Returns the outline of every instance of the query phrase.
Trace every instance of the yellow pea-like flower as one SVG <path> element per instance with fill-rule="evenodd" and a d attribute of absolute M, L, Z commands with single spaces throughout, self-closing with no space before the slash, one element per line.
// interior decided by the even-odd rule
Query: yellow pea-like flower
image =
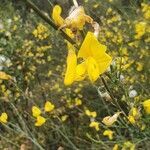
<path fill-rule="evenodd" d="M 90 117 L 96 118 L 97 117 L 97 113 L 94 111 L 90 111 L 87 109 L 86 111 L 85 109 L 85 114 Z"/>
<path fill-rule="evenodd" d="M 95 128 L 96 131 L 99 131 L 100 130 L 99 125 L 99 123 L 95 121 L 92 121 L 89 126 L 89 127 L 94 128 Z"/>
<path fill-rule="evenodd" d="M 106 126 L 110 126 L 114 124 L 117 120 L 117 119 L 121 112 L 118 112 L 112 116 L 108 116 L 104 117 L 102 121 Z"/>
<path fill-rule="evenodd" d="M 108 136 L 108 137 L 111 141 L 113 138 L 113 133 L 115 133 L 111 130 L 105 130 L 103 133 L 104 136 Z"/>
<path fill-rule="evenodd" d="M 40 116 L 38 116 L 36 121 L 35 126 L 42 126 L 46 121 L 46 119 L 44 117 Z"/>
<path fill-rule="evenodd" d="M 41 111 L 38 107 L 34 106 L 32 108 L 32 114 L 35 118 L 36 117 L 40 116 L 41 112 Z"/>
<path fill-rule="evenodd" d="M 0 79 L 4 80 L 8 80 L 12 78 L 11 76 L 2 71 L 0 71 Z"/>
<path fill-rule="evenodd" d="M 6 113 L 2 113 L 0 117 L 0 122 L 3 123 L 7 123 L 8 115 Z"/>
<path fill-rule="evenodd" d="M 148 114 L 150 114 L 150 99 L 145 100 L 143 103 L 142 102 L 145 112 Z"/>
<path fill-rule="evenodd" d="M 44 108 L 45 112 L 52 112 L 50 111 L 54 110 L 55 106 L 55 104 L 54 106 L 51 102 L 47 101 L 45 104 Z"/>

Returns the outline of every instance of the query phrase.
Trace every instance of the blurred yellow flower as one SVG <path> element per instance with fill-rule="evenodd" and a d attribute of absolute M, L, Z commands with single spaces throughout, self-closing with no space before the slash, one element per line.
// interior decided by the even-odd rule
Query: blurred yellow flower
<path fill-rule="evenodd" d="M 108 116 L 104 117 L 102 121 L 106 126 L 110 126 L 114 124 L 113 123 L 117 121 L 117 119 L 121 112 L 118 112 L 116 113 L 112 116 Z"/>
<path fill-rule="evenodd" d="M 129 114 L 128 119 L 131 124 L 135 124 L 136 122 L 135 117 L 131 115 L 130 116 Z"/>
<path fill-rule="evenodd" d="M 62 9 L 59 5 L 55 5 L 52 12 L 52 18 L 57 26 L 60 26 L 64 24 L 64 20 L 61 16 Z"/>
<path fill-rule="evenodd" d="M 138 120 L 140 117 L 141 116 L 139 111 L 136 107 L 132 107 L 129 113 L 128 118 L 128 119 L 131 124 L 135 124 Z"/>
<path fill-rule="evenodd" d="M 7 123 L 8 115 L 6 113 L 2 113 L 0 117 L 0 122 L 3 123 Z"/>
<path fill-rule="evenodd" d="M 40 116 L 41 112 L 41 111 L 38 107 L 34 106 L 32 108 L 32 114 L 35 118 L 36 117 Z"/>
<path fill-rule="evenodd" d="M 99 123 L 95 121 L 92 121 L 89 126 L 89 127 L 94 128 L 95 128 L 96 131 L 99 131 L 100 130 L 99 125 Z"/>
<path fill-rule="evenodd" d="M 44 108 L 45 112 L 51 112 L 55 107 L 55 105 L 48 101 L 45 103 L 45 104 Z"/>
<path fill-rule="evenodd" d="M 136 31 L 135 39 L 139 39 L 145 34 L 146 30 L 146 22 L 137 22 L 137 24 L 135 26 L 135 33 Z"/>
<path fill-rule="evenodd" d="M 113 131 L 111 130 L 105 130 L 103 133 L 104 136 L 108 136 L 108 137 L 111 141 L 113 138 Z"/>
<path fill-rule="evenodd" d="M 90 117 L 94 118 L 98 115 L 97 114 L 94 110 L 93 112 L 88 110 L 89 109 L 85 110 L 85 114 Z"/>
<path fill-rule="evenodd" d="M 60 117 L 62 118 L 61 119 L 63 122 L 67 120 L 68 116 L 69 115 L 64 115 Z"/>
<path fill-rule="evenodd" d="M 128 150 L 126 149 L 131 150 L 135 150 L 135 144 L 134 144 L 129 141 L 128 141 L 124 143 L 123 146 L 122 150 Z"/>
<path fill-rule="evenodd" d="M 11 76 L 2 71 L 0 71 L 0 79 L 3 80 L 8 80 L 12 78 Z"/>
<path fill-rule="evenodd" d="M 147 114 L 150 114 L 150 99 L 148 99 L 144 101 L 143 104 L 144 109 Z"/>
<path fill-rule="evenodd" d="M 46 119 L 45 118 L 41 116 L 37 116 L 37 120 L 36 121 L 35 126 L 42 126 L 46 121 Z"/>
<path fill-rule="evenodd" d="M 119 148 L 118 144 L 115 144 L 112 150 L 118 150 Z"/>
<path fill-rule="evenodd" d="M 76 98 L 75 101 L 75 105 L 77 106 L 82 105 L 82 101 L 80 99 Z"/>

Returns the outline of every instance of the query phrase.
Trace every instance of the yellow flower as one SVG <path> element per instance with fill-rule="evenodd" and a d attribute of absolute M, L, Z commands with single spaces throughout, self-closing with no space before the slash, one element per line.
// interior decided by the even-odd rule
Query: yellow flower
<path fill-rule="evenodd" d="M 85 110 L 85 113 L 87 116 L 95 118 L 97 115 L 98 114 L 94 111 L 92 112 L 88 110 Z"/>
<path fill-rule="evenodd" d="M 2 71 L 0 71 L 0 79 L 4 80 L 8 80 L 12 78 L 11 76 Z"/>
<path fill-rule="evenodd" d="M 35 118 L 36 117 L 40 116 L 41 112 L 41 111 L 38 107 L 34 106 L 32 108 L 32 114 Z"/>
<path fill-rule="evenodd" d="M 55 5 L 52 12 L 52 18 L 54 21 L 56 25 L 60 26 L 64 24 L 64 19 L 60 16 L 62 11 L 62 9 L 59 5 Z"/>
<path fill-rule="evenodd" d="M 93 82 L 97 80 L 100 74 L 104 73 L 106 71 L 110 64 L 112 59 L 111 58 L 107 53 L 106 55 L 106 46 L 99 43 L 99 42 L 95 36 L 92 32 L 88 32 L 84 40 L 78 53 L 78 57 L 80 58 L 84 58 L 82 59 L 86 61 L 85 62 L 86 66 L 88 75 L 91 81 Z"/>
<path fill-rule="evenodd" d="M 45 103 L 45 107 L 44 108 L 45 112 L 50 112 L 56 107 L 50 102 L 48 101 Z"/>
<path fill-rule="evenodd" d="M 123 146 L 122 150 L 128 150 L 126 149 L 131 150 L 135 150 L 135 144 L 134 144 L 129 141 L 128 141 L 124 143 Z"/>
<path fill-rule="evenodd" d="M 136 122 L 135 118 L 133 117 L 135 116 L 130 115 L 129 114 L 128 119 L 131 124 L 135 124 Z"/>
<path fill-rule="evenodd" d="M 78 58 L 82 58 L 83 60 L 83 62 L 77 65 L 77 58 L 75 53 L 75 49 L 73 45 L 69 43 L 67 43 L 68 47 L 67 67 L 67 70 L 65 74 L 65 79 L 64 81 L 65 85 L 69 85 L 73 83 L 75 81 L 79 81 L 83 80 L 88 74 L 90 80 L 93 82 L 97 80 L 100 74 L 104 73 L 106 71 L 110 64 L 112 60 L 112 58 L 107 54 L 106 53 L 106 46 L 99 43 L 95 36 L 92 32 L 88 32 L 83 43 L 82 44 L 80 49 L 78 53 Z"/>
<path fill-rule="evenodd" d="M 77 106 L 82 105 L 82 101 L 80 99 L 76 98 L 75 101 L 75 105 Z"/>
<path fill-rule="evenodd" d="M 117 119 L 121 112 L 118 112 L 116 113 L 112 116 L 108 116 L 104 117 L 102 121 L 106 126 L 111 126 L 115 121 L 116 123 Z"/>
<path fill-rule="evenodd" d="M 135 39 L 139 39 L 145 34 L 146 30 L 146 22 L 138 22 L 135 26 L 135 33 L 136 31 Z"/>
<path fill-rule="evenodd" d="M 148 99 L 144 101 L 143 104 L 144 109 L 147 114 L 150 114 L 150 99 Z"/>
<path fill-rule="evenodd" d="M 46 119 L 44 117 L 40 116 L 38 116 L 36 121 L 35 126 L 39 126 L 43 125 L 46 121 Z"/>
<path fill-rule="evenodd" d="M 0 117 L 0 122 L 3 123 L 7 123 L 8 115 L 6 113 L 2 113 Z"/>
<path fill-rule="evenodd" d="M 68 116 L 69 115 L 64 115 L 60 117 L 62 118 L 61 119 L 63 122 L 67 120 Z"/>
<path fill-rule="evenodd" d="M 112 150 L 118 150 L 119 148 L 118 144 L 115 144 Z"/>
<path fill-rule="evenodd" d="M 131 124 L 135 124 L 138 119 L 140 118 L 140 114 L 139 110 L 135 107 L 134 107 L 130 110 L 129 114 L 128 119 Z"/>
<path fill-rule="evenodd" d="M 96 131 L 99 131 L 100 130 L 99 125 L 99 123 L 95 121 L 92 121 L 89 126 L 89 127 L 94 128 L 95 128 Z"/>
<path fill-rule="evenodd" d="M 65 85 L 69 85 L 72 84 L 75 78 L 76 74 L 77 59 L 76 53 L 75 55 L 75 51 L 72 45 L 70 43 L 70 47 L 69 48 L 71 49 L 68 49 L 67 64 L 67 69 L 65 75 L 64 83 Z"/>
<path fill-rule="evenodd" d="M 113 138 L 113 131 L 109 130 L 105 130 L 103 133 L 104 136 L 108 136 L 108 137 L 111 141 Z"/>

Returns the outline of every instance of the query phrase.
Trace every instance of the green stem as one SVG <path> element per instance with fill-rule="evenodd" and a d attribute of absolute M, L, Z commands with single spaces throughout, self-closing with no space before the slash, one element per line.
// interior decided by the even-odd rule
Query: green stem
<path fill-rule="evenodd" d="M 108 86 L 107 83 L 103 77 L 101 76 L 102 83 L 103 83 L 107 91 L 109 92 L 110 96 L 119 109 L 120 109 L 126 118 L 127 118 L 127 115 L 126 114 L 119 104 L 111 91 Z"/>

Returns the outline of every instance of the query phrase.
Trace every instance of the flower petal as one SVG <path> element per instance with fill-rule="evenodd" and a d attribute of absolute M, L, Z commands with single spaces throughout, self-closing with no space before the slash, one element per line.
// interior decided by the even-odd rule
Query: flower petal
<path fill-rule="evenodd" d="M 61 7 L 59 5 L 55 5 L 52 12 L 52 17 L 56 25 L 60 26 L 64 24 L 64 19 L 60 16 L 62 11 Z"/>
<path fill-rule="evenodd" d="M 70 47 L 69 51 L 68 49 L 67 64 L 67 69 L 65 75 L 64 83 L 65 85 L 69 85 L 73 83 L 75 79 L 76 73 L 77 59 L 75 52 L 73 48 L 72 46 L 72 48 Z"/>
<path fill-rule="evenodd" d="M 88 57 L 90 58 L 86 59 L 87 70 L 89 78 L 92 82 L 96 81 L 98 78 L 100 74 L 99 67 L 97 63 L 93 57 Z"/>
<path fill-rule="evenodd" d="M 102 57 L 106 50 L 106 46 L 99 43 L 99 42 L 95 36 L 92 32 L 88 32 L 82 44 L 78 54 L 78 57 L 81 57 L 85 59 L 89 57 L 94 57 L 92 58 L 99 59 L 97 58 Z"/>
<path fill-rule="evenodd" d="M 103 57 L 100 57 L 97 61 L 97 62 L 99 66 L 99 70 L 100 74 L 104 73 L 110 65 L 112 60 L 112 58 L 107 54 L 105 53 L 101 56 Z"/>
<path fill-rule="evenodd" d="M 78 81 L 84 80 L 84 79 L 86 76 L 86 66 L 85 62 L 80 63 L 82 64 L 77 65 L 76 70 L 76 76 L 75 80 Z"/>

